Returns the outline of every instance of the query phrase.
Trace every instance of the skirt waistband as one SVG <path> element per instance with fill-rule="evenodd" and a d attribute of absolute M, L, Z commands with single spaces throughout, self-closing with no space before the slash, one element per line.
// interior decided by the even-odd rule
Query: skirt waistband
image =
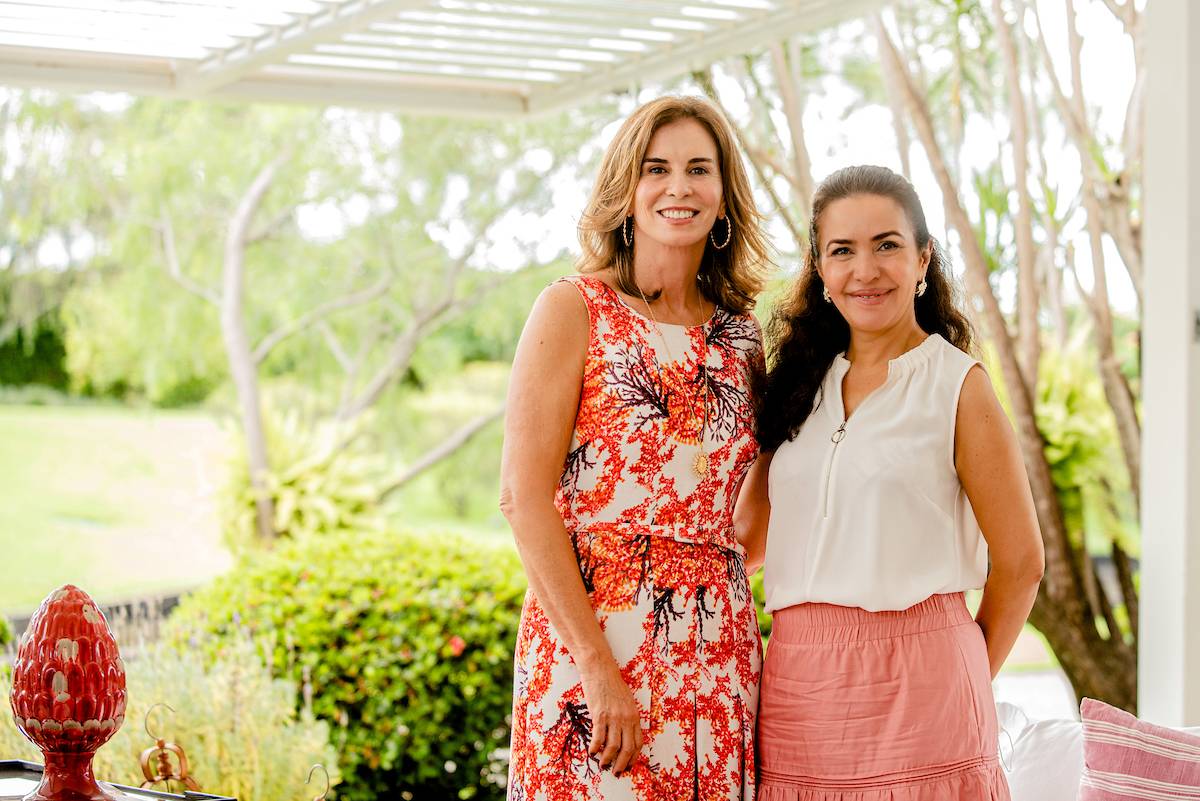
<path fill-rule="evenodd" d="M 963 592 L 934 595 L 905 610 L 871 612 L 861 608 L 819 603 L 804 603 L 778 610 L 773 615 L 771 643 L 795 643 L 851 642 L 883 639 L 948 628 L 974 621 L 966 606 Z"/>

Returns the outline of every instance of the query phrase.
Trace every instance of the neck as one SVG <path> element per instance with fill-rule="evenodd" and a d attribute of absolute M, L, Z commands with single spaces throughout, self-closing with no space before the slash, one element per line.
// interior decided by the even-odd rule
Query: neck
<path fill-rule="evenodd" d="M 846 358 L 855 365 L 861 368 L 869 368 L 881 366 L 905 353 L 920 344 L 928 336 L 918 325 L 914 315 L 887 329 L 879 331 L 865 332 L 851 329 L 850 343 L 846 353 Z"/>
<path fill-rule="evenodd" d="M 705 304 L 696 279 L 707 240 L 702 240 L 695 245 L 684 248 L 670 248 L 654 242 L 637 243 L 634 253 L 634 270 L 636 283 L 648 297 L 658 294 L 653 302 L 657 308 L 667 309 L 675 315 L 687 317 L 704 312 Z"/>

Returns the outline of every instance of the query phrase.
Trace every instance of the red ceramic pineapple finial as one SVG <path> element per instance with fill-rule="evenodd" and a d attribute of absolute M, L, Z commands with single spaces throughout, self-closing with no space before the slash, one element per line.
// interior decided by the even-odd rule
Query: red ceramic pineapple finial
<path fill-rule="evenodd" d="M 11 703 L 16 727 L 44 753 L 45 770 L 41 784 L 23 801 L 114 801 L 117 796 L 98 785 L 92 774 L 92 759 L 96 750 L 105 743 L 123 723 L 126 704 L 125 671 L 115 640 L 105 618 L 89 596 L 73 585 L 65 585 L 46 598 L 33 616 L 19 646 L 13 668 Z"/>

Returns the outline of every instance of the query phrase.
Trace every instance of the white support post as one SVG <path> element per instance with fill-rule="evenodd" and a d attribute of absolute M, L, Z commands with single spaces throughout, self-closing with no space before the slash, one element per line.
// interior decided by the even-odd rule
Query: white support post
<path fill-rule="evenodd" d="M 1200 149 L 1200 7 L 1191 0 L 1147 0 L 1145 53 L 1147 74 L 1145 149 L 1143 360 L 1144 368 L 1141 589 L 1139 624 L 1139 714 L 1149 720 L 1172 726 L 1200 725 Z"/>

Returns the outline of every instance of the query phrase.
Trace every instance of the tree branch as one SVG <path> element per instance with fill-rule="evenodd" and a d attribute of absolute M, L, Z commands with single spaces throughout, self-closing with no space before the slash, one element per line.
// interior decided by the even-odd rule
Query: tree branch
<path fill-rule="evenodd" d="M 216 291 L 195 281 L 184 274 L 179 260 L 173 227 L 169 214 L 165 208 L 162 211 L 159 225 L 160 241 L 168 273 L 173 280 L 187 291 L 218 307 L 221 305 L 221 298 Z"/>
<path fill-rule="evenodd" d="M 264 166 L 240 200 L 227 230 L 227 249 L 236 247 L 241 251 L 249 241 L 249 228 L 254 216 L 261 204 L 264 197 L 282 166 L 291 156 L 290 152 L 285 150 Z"/>
<path fill-rule="evenodd" d="M 247 244 L 253 244 L 273 236 L 287 222 L 292 219 L 300 204 L 289 204 L 269 221 L 255 231 L 249 234 L 247 238 Z"/>
<path fill-rule="evenodd" d="M 316 323 L 315 327 L 322 336 L 334 358 L 342 368 L 344 372 L 350 372 L 352 368 L 353 364 L 336 334 L 326 320 L 321 320 Z"/>
<path fill-rule="evenodd" d="M 425 454 L 396 478 L 381 491 L 378 499 L 382 502 L 423 473 L 451 456 L 496 420 L 503 416 L 506 403 L 501 403 L 498 407 L 466 424 L 437 446 Z"/>
<path fill-rule="evenodd" d="M 464 300 L 457 299 L 459 277 L 481 246 L 485 243 L 493 225 L 505 214 L 537 192 L 541 179 L 531 179 L 527 185 L 515 193 L 504 206 L 494 211 L 480 226 L 475 236 L 459 258 L 452 260 L 443 272 L 441 297 L 416 316 L 410 324 L 393 342 L 383 363 L 356 397 L 352 396 L 341 404 L 336 417 L 342 421 L 353 419 L 375 403 L 395 378 L 406 370 L 422 338 L 438 323 L 479 301 L 491 288 L 509 279 L 519 271 L 507 274 L 487 288 Z"/>
<path fill-rule="evenodd" d="M 287 338 L 300 332 L 323 320 L 335 312 L 367 304 L 386 293 L 395 282 L 395 274 L 389 271 L 374 285 L 366 289 L 336 298 L 313 309 L 296 319 L 276 329 L 266 336 L 254 350 L 253 357 L 256 364 L 261 364 L 273 349 Z"/>
<path fill-rule="evenodd" d="M 1031 386 L 1035 385 L 1040 357 L 1039 297 L 1036 276 L 1036 252 L 1033 233 L 1032 204 L 1028 183 L 1029 179 L 1027 108 L 1021 81 L 1018 52 L 1014 37 L 1000 0 L 992 0 L 992 15 L 1005 67 L 1005 75 L 1008 91 L 1010 127 L 1015 186 L 1018 202 L 1017 212 L 1013 221 L 1017 246 L 1018 304 L 1018 346 L 1021 366 L 1026 382 Z"/>
<path fill-rule="evenodd" d="M 794 47 L 788 51 L 792 56 L 790 70 L 783 43 L 777 42 L 770 47 L 771 60 L 790 133 L 794 177 L 792 184 L 796 187 L 801 219 L 808 219 L 810 215 L 813 186 L 811 163 L 804 136 L 803 117 L 804 100 L 802 89 L 793 71 L 799 66 Z"/>
<path fill-rule="evenodd" d="M 1138 594 L 1134 584 L 1133 571 L 1129 556 L 1121 546 L 1115 537 L 1112 542 L 1112 556 L 1133 637 L 1132 646 L 1136 652 L 1138 638 Z"/>

